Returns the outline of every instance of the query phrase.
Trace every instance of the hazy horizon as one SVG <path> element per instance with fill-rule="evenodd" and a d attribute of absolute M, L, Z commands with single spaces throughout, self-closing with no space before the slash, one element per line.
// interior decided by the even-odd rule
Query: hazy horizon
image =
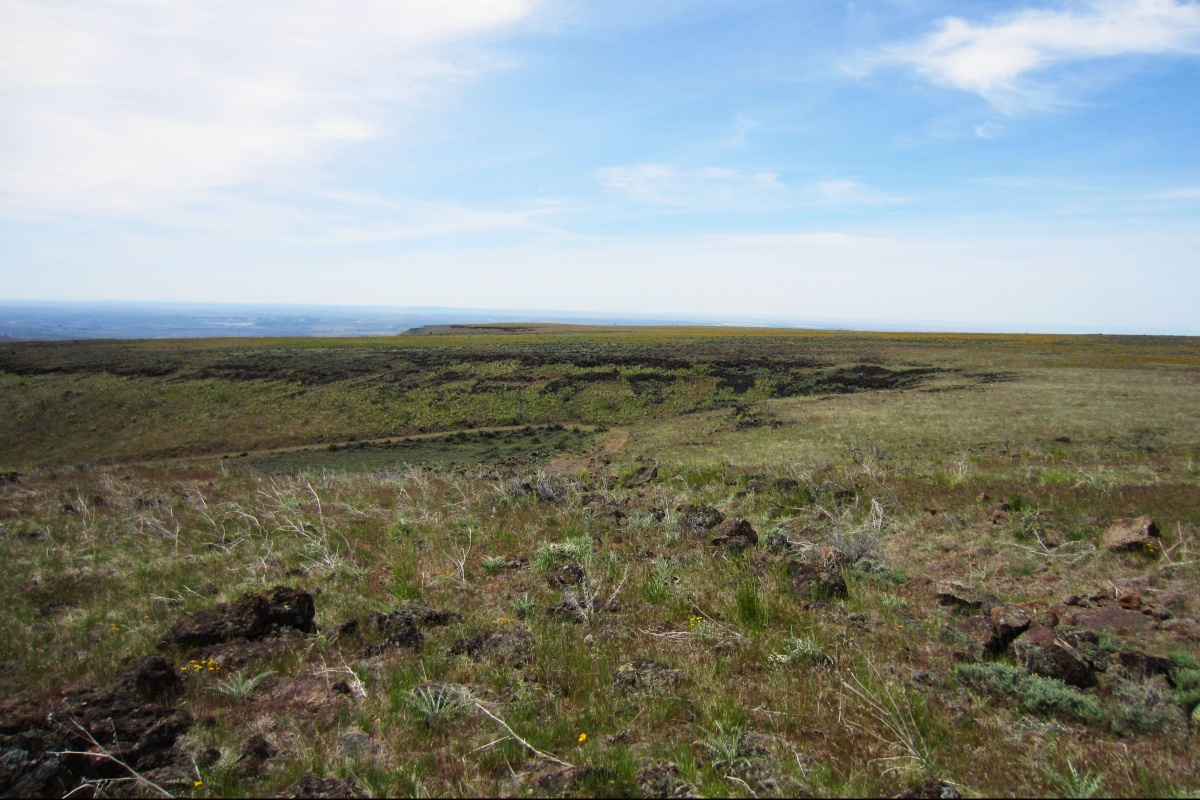
<path fill-rule="evenodd" d="M 717 317 L 701 315 L 634 315 L 606 312 L 577 313 L 551 309 L 521 309 L 300 304 L 125 301 L 49 301 L 0 299 L 0 337 L 11 339 L 52 340 L 107 338 L 186 338 L 244 336 L 354 336 L 393 335 L 426 325 L 509 323 L 557 323 L 583 325 L 634 325 L 771 327 L 801 329 L 896 332 L 1036 334 L 1197 336 L 1200 330 L 1162 328 L 1046 326 L 1029 330 L 1017 327 L 980 326 L 965 322 L 942 322 L 927 320 L 885 321 L 866 319 L 777 318 L 763 317 Z"/>

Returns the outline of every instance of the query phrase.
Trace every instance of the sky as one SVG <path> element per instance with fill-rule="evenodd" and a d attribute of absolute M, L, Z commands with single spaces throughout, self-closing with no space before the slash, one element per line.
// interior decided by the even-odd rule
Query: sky
<path fill-rule="evenodd" d="M 181 301 L 509 308 L 752 319 L 916 321 L 974 329 L 1200 332 L 1200 3 L 1189 0 L 411 0 L 3 0 L 0 4 L 0 299 Z"/>

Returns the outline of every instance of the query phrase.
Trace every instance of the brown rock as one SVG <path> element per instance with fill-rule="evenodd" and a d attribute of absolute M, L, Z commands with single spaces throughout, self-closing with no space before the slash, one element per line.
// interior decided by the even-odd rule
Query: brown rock
<path fill-rule="evenodd" d="M 1121 596 L 1117 599 L 1117 603 L 1120 608 L 1130 610 L 1139 610 L 1142 605 L 1142 599 L 1137 593 L 1128 593 Z"/>
<path fill-rule="evenodd" d="M 1179 638 L 1193 642 L 1200 642 L 1200 624 L 1193 620 L 1179 619 L 1181 620 L 1171 620 L 1162 624 L 1162 629 L 1174 634 Z"/>
<path fill-rule="evenodd" d="M 1102 547 L 1111 552 L 1142 551 L 1152 551 L 1157 549 L 1159 533 L 1157 526 L 1149 516 L 1114 520 L 1102 536 Z"/>
<path fill-rule="evenodd" d="M 1113 606 L 1106 606 L 1098 608 L 1071 608 L 1068 613 L 1059 617 L 1061 623 L 1078 626 L 1096 631 L 1145 630 L 1155 621 L 1150 617 L 1141 613 Z"/>
<path fill-rule="evenodd" d="M 997 633 L 996 627 L 991 618 L 983 616 L 973 616 L 958 622 L 956 626 L 959 631 L 976 640 L 986 651 L 997 652 L 1004 647 Z"/>
<path fill-rule="evenodd" d="M 792 561 L 788 563 L 787 570 L 794 588 L 803 598 L 811 600 L 828 600 L 836 598 L 847 598 L 848 589 L 840 569 L 825 560 L 818 560 L 809 562 Z"/>
<path fill-rule="evenodd" d="M 1093 665 L 1068 642 L 1056 636 L 1054 630 L 1039 625 L 1031 627 L 1013 642 L 1014 651 L 1022 664 L 1030 672 L 1044 677 L 1057 679 L 1074 686 L 1085 688 L 1095 685 L 1096 681 Z"/>

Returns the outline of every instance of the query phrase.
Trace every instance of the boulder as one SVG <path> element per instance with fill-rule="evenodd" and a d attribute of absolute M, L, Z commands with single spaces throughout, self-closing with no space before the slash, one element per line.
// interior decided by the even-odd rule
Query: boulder
<path fill-rule="evenodd" d="M 1037 625 L 1031 627 L 1013 642 L 1013 649 L 1022 665 L 1030 672 L 1044 677 L 1057 679 L 1081 689 L 1096 685 L 1094 666 L 1070 643 L 1056 635 L 1052 629 Z"/>
<path fill-rule="evenodd" d="M 1032 623 L 1032 619 L 1028 611 L 1020 606 L 1010 605 L 1001 605 L 991 609 L 989 616 L 994 625 L 1001 648 L 1005 647 L 1018 636 L 1029 628 Z"/>
<path fill-rule="evenodd" d="M 741 552 L 750 547 L 757 545 L 759 536 L 747 520 L 741 518 L 726 520 L 718 526 L 711 541 L 712 545 L 723 548 L 736 553 Z"/>
<path fill-rule="evenodd" d="M 984 598 L 982 594 L 975 590 L 960 583 L 952 581 L 939 581 L 932 582 L 931 589 L 933 594 L 942 605 L 951 606 L 963 610 L 980 610 L 984 604 Z"/>
<path fill-rule="evenodd" d="M 307 591 L 277 586 L 264 595 L 245 594 L 232 604 L 223 603 L 211 608 L 184 617 L 169 631 L 160 644 L 165 647 L 176 646 L 187 648 L 198 648 L 239 639 L 251 641 L 280 633 L 289 628 L 312 634 L 317 630 L 314 622 L 315 608 L 312 595 Z"/>
<path fill-rule="evenodd" d="M 1158 548 L 1159 529 L 1148 515 L 1135 518 L 1118 519 L 1112 522 L 1103 534 L 1101 544 L 1104 549 L 1111 552 L 1145 551 L 1152 552 Z"/>

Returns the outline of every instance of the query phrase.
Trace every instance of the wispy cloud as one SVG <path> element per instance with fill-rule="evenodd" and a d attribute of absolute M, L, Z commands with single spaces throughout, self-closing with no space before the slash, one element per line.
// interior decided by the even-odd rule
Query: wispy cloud
<path fill-rule="evenodd" d="M 435 90 L 491 65 L 479 51 L 447 54 L 444 48 L 522 19 L 537 0 L 348 0 L 336 3 L 329 0 L 91 0 L 82 4 L 56 0 L 9 0 L 0 6 L 0 194 L 7 207 L 71 213 L 134 214 L 167 203 L 194 202 L 200 193 L 262 179 L 315 171 L 333 151 L 392 132 L 402 114 L 435 102 Z"/>
<path fill-rule="evenodd" d="M 937 30 L 915 43 L 890 48 L 872 61 L 906 64 L 936 83 L 979 94 L 1005 113 L 1055 102 L 1053 91 L 1030 82 L 1030 77 L 1057 64 L 1129 55 L 1200 54 L 1200 4 L 1183 0 L 1090 0 L 1057 10 L 1031 8 L 978 24 L 955 16 L 941 20 Z"/>
<path fill-rule="evenodd" d="M 873 189 L 856 180 L 840 179 L 805 185 L 790 185 L 781 180 L 777 173 L 768 171 L 753 172 L 721 167 L 684 170 L 661 164 L 643 164 L 602 169 L 597 173 L 601 184 L 617 191 L 635 201 L 694 210 L 721 208 L 747 210 L 792 207 L 821 207 L 846 211 L 869 207 L 878 207 L 903 202 L 901 198 Z"/>
<path fill-rule="evenodd" d="M 775 172 L 750 172 L 729 168 L 717 167 L 683 170 L 660 164 L 641 164 L 602 169 L 597 173 L 600 183 L 640 202 L 676 206 L 730 207 L 735 206 L 759 206 L 779 199 L 785 189 Z"/>

